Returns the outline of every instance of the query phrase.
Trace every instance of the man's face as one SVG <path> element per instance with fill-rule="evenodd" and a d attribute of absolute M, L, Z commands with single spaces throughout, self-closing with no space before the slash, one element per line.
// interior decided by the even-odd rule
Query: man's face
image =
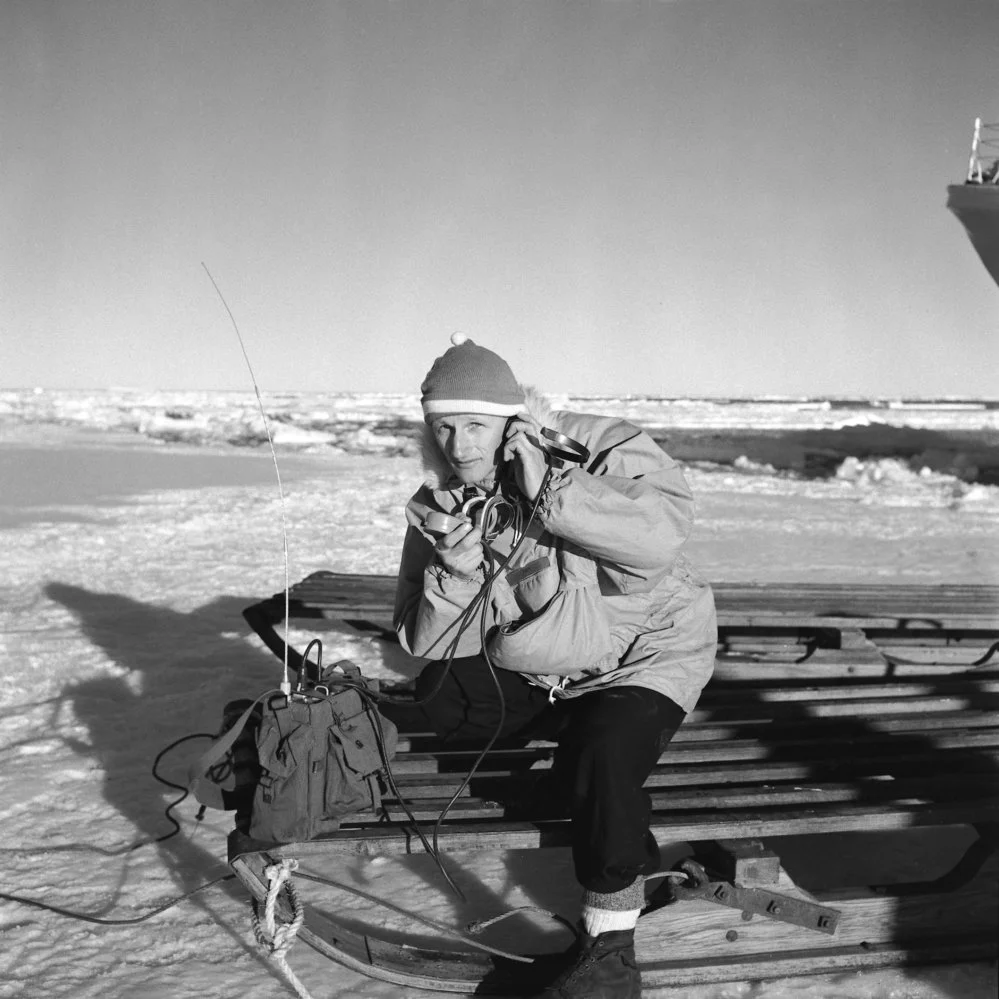
<path fill-rule="evenodd" d="M 478 414 L 447 414 L 432 418 L 430 425 L 435 438 L 441 450 L 460 481 L 467 484 L 483 482 L 492 478 L 501 459 L 501 451 L 504 441 L 504 430 L 507 423 L 507 417 Z"/>

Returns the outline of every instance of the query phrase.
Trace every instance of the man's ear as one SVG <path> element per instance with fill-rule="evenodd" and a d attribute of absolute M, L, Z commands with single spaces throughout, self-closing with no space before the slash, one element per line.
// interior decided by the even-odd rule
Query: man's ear
<path fill-rule="evenodd" d="M 512 427 L 514 422 L 517 418 L 516 416 L 507 417 L 502 436 L 501 455 L 501 464 L 505 462 L 502 456 L 502 451 L 504 450 L 512 435 Z"/>
<path fill-rule="evenodd" d="M 498 456 L 496 474 L 498 478 L 502 478 L 505 471 L 510 463 L 504 457 L 505 447 L 511 435 L 512 424 L 518 417 L 512 416 L 507 419 L 505 424 Z"/>

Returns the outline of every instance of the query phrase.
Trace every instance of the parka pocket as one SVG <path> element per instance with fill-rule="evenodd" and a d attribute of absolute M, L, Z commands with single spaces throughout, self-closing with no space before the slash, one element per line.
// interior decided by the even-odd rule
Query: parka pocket
<path fill-rule="evenodd" d="M 506 573 L 506 581 L 512 591 L 521 615 L 535 615 L 541 612 L 555 595 L 558 589 L 560 576 L 554 555 L 543 555 Z"/>
<path fill-rule="evenodd" d="M 498 667 L 522 673 L 567 675 L 577 673 L 607 661 L 615 652 L 609 621 L 597 581 L 595 564 L 587 557 L 560 549 L 556 552 L 559 575 L 556 589 L 536 613 L 498 627 L 488 645 L 490 659 Z"/>

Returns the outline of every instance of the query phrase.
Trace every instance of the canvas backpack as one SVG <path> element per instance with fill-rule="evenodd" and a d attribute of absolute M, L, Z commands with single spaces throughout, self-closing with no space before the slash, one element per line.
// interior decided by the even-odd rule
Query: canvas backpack
<path fill-rule="evenodd" d="M 204 805 L 237 811 L 237 826 L 255 840 L 271 843 L 285 843 L 312 839 L 337 830 L 343 818 L 363 810 L 380 808 L 383 781 L 397 742 L 397 727 L 376 710 L 371 690 L 355 664 L 345 659 L 324 670 L 317 684 L 303 685 L 289 695 L 273 690 L 254 701 L 230 702 L 224 715 L 223 732 L 195 764 L 190 788 Z"/>

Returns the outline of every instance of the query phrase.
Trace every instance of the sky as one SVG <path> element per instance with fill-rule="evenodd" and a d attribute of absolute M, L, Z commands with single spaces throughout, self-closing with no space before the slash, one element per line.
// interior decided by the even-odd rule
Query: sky
<path fill-rule="evenodd" d="M 521 380 L 552 392 L 580 394 L 972 396 L 999 398 L 999 293 L 946 204 L 946 185 L 964 180 L 975 116 L 999 122 L 999 2 L 992 0 L 389 0 L 2 0 L 0 27 L 0 388 L 252 388 L 236 335 L 204 268 L 217 282 L 238 324 L 261 391 L 413 392 L 456 330 L 505 356 Z"/>

